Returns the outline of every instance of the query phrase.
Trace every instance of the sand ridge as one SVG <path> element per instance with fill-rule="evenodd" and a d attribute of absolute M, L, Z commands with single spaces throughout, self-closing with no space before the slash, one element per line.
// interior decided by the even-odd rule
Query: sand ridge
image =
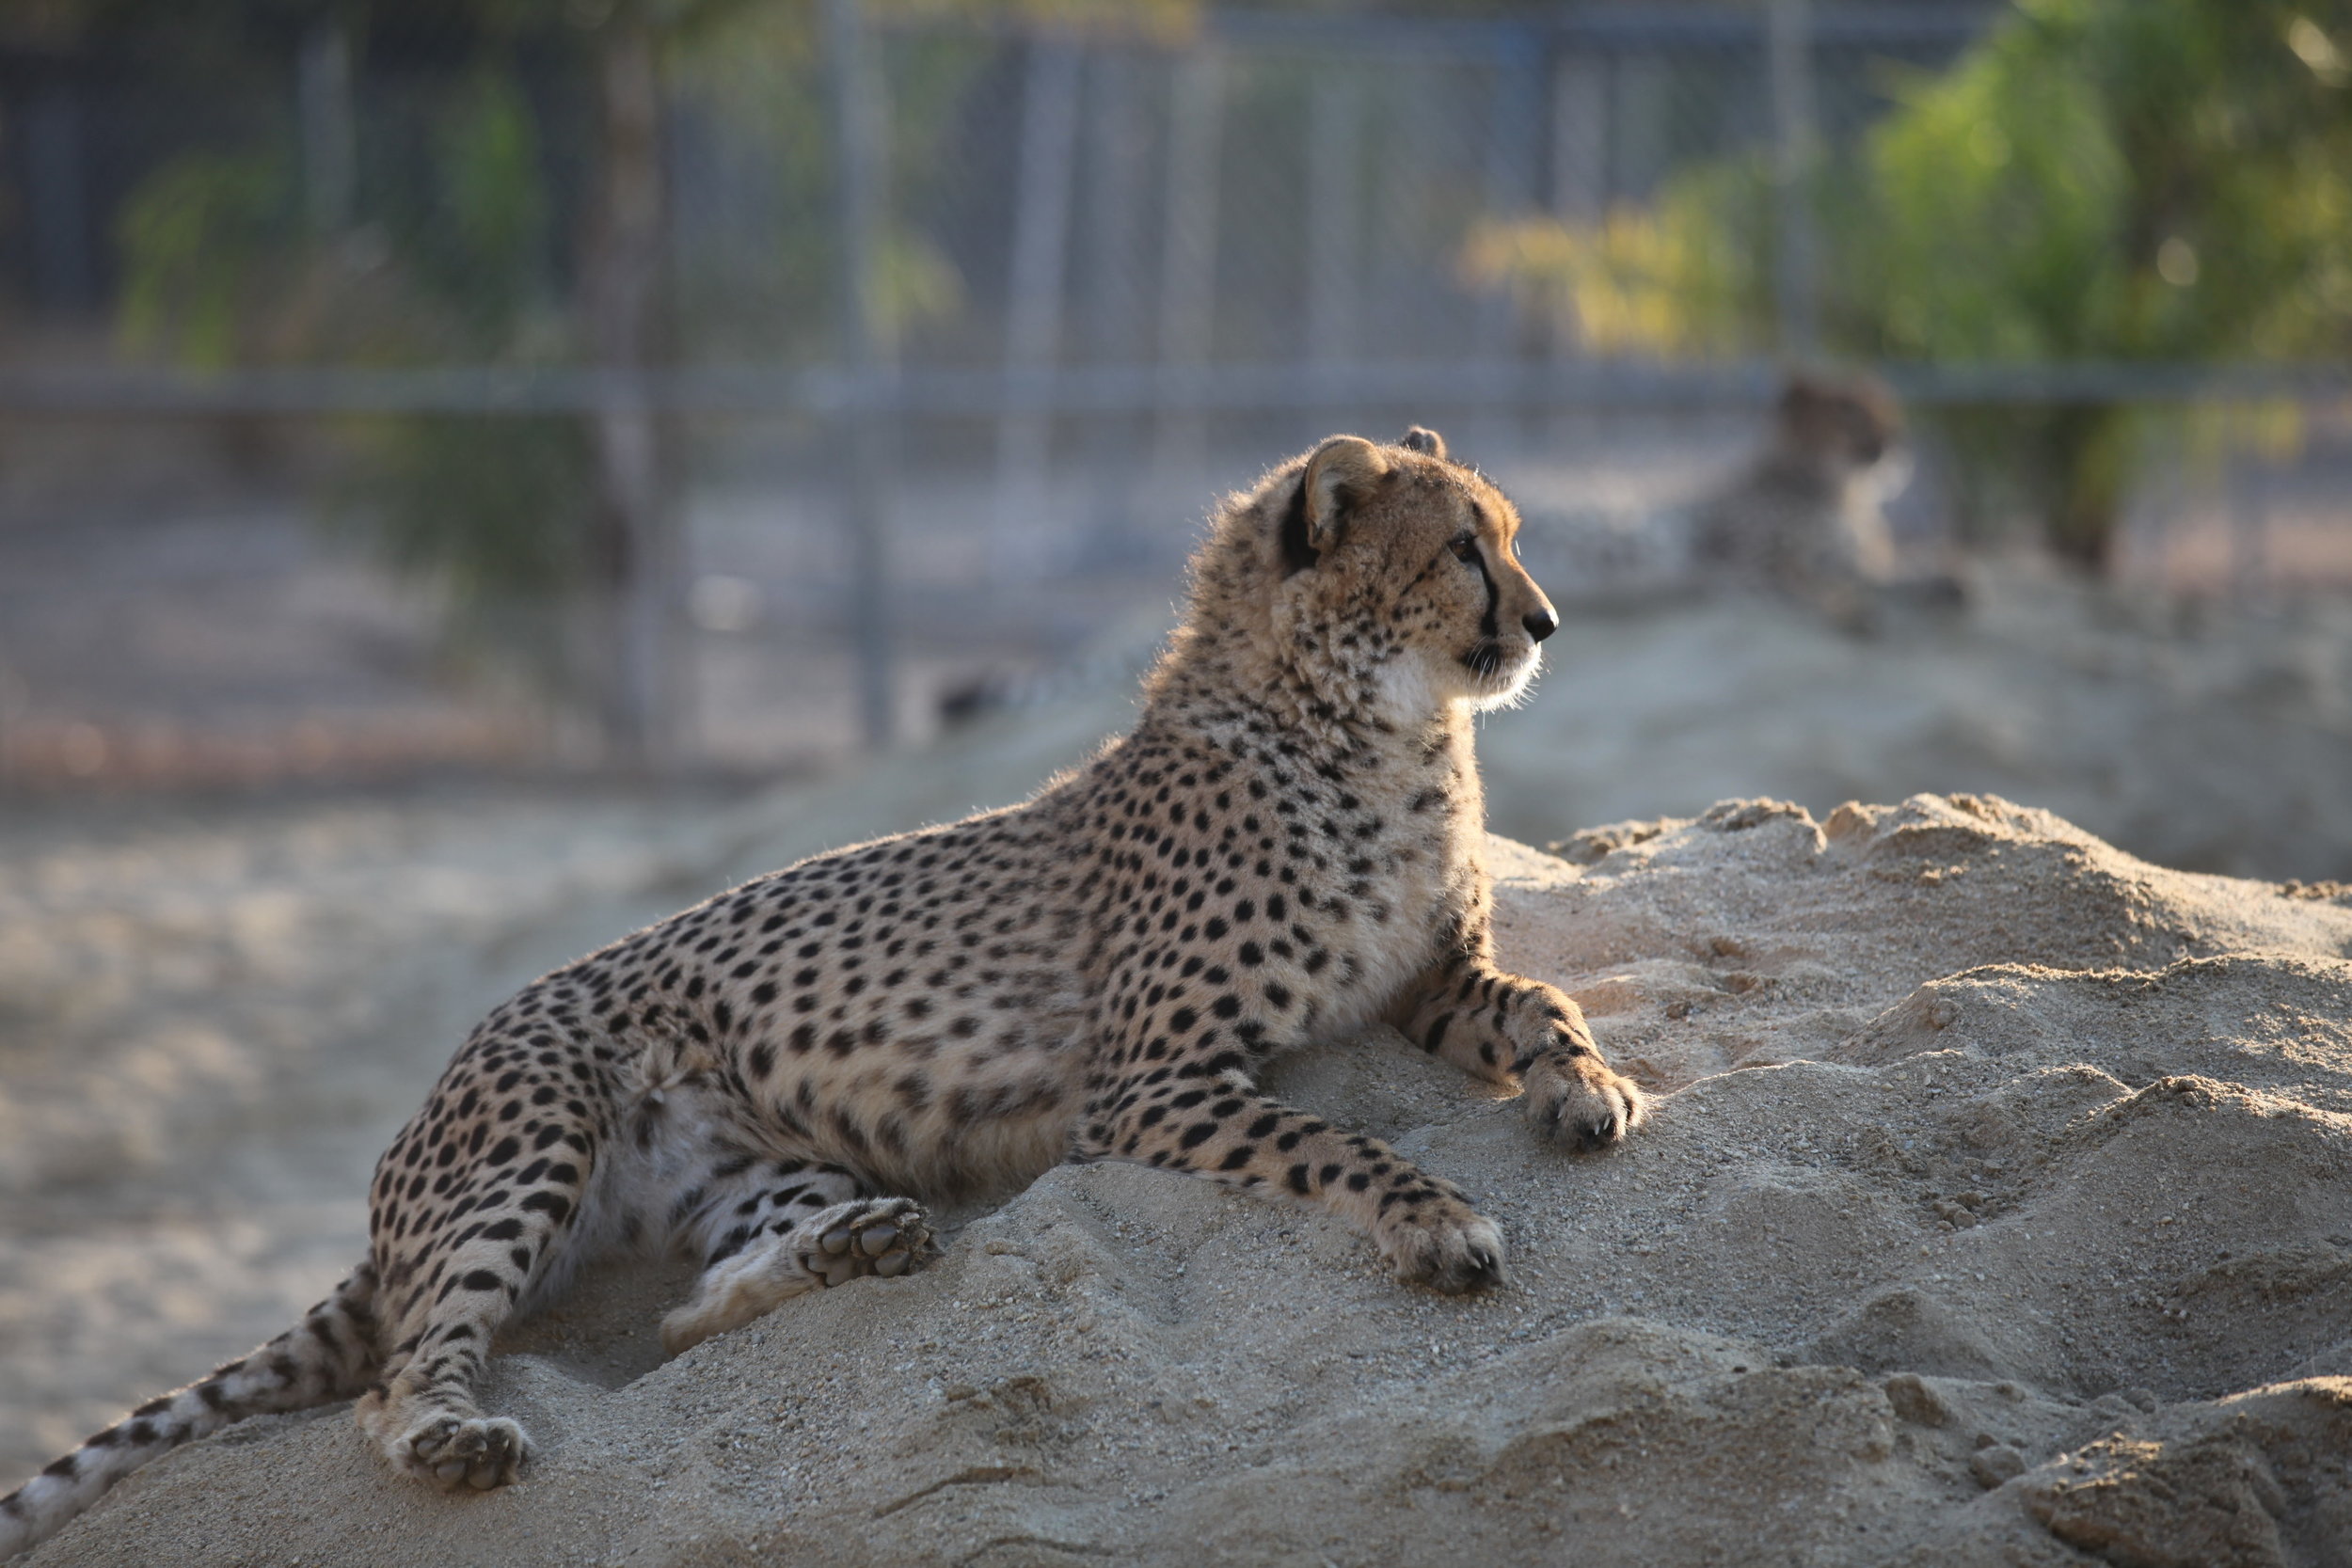
<path fill-rule="evenodd" d="M 1578 834 L 1557 856 L 1494 840 L 1503 960 L 1578 993 L 1606 1047 L 1662 1093 L 1653 1125 L 1622 1152 L 1586 1160 L 1537 1149 L 1503 1104 L 1387 1036 L 1300 1053 L 1279 1068 L 1275 1092 L 1378 1133 L 1472 1191 L 1510 1237 L 1513 1283 L 1460 1301 L 1393 1285 L 1362 1242 L 1322 1216 L 1136 1167 L 1058 1168 L 1000 1208 L 957 1215 L 945 1259 L 921 1275 L 824 1292 L 663 1364 L 649 1338 L 649 1311 L 684 1275 L 606 1278 L 514 1338 L 495 1366 L 489 1402 L 531 1424 L 544 1455 L 524 1485 L 485 1497 L 439 1498 L 395 1480 L 360 1445 L 343 1408 L 247 1423 L 135 1476 L 31 1562 L 1251 1563 L 1541 1562 L 2325 1564 L 2344 1561 L 2352 1501 L 2352 903 L 2343 893 L 2169 872 L 2132 859 L 2049 816 L 1988 798 L 1926 796 L 1814 817 L 1769 800 Z"/>

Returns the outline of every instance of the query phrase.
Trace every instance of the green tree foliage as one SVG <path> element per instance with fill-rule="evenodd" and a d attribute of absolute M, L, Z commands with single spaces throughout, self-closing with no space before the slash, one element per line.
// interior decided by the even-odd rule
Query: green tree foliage
<path fill-rule="evenodd" d="M 118 215 L 126 277 L 118 327 L 132 351 L 195 370 L 299 363 L 389 367 L 582 364 L 596 354 L 596 245 L 612 233 L 596 212 L 606 128 L 596 121 L 604 49 L 627 28 L 649 29 L 671 90 L 695 113 L 717 117 L 772 170 L 775 222 L 769 245 L 675 247 L 660 258 L 648 350 L 660 358 L 813 359 L 834 351 L 832 160 L 818 7 L 808 0 L 61 0 L 68 34 L 138 47 L 156 70 L 218 74 L 258 105 L 243 145 L 195 150 L 158 166 Z M 338 530 L 447 594 L 452 651 L 519 663 L 548 690 L 596 700 L 595 605 L 632 566 L 612 532 L 593 423 L 570 415 L 369 419 L 346 426 L 359 459 L 330 511 Z M 416 76 L 358 101 L 357 213 L 332 232 L 307 211 L 291 91 L 294 57 L 328 25 L 342 29 L 364 86 L 369 52 L 463 59 L 454 75 Z M 976 73 L 977 54 L 921 50 L 900 62 L 892 147 L 900 182 L 946 177 L 961 84 Z M 880 326 L 890 339 L 961 305 L 961 280 L 921 236 L 886 229 L 876 258 Z M 1036 11 L 1076 24 L 1121 13 L 1112 0 L 1036 0 Z M 1189 9 L 1181 0 L 1150 0 L 1153 18 Z M 921 8 L 911 0 L 869 0 L 869 10 Z"/>
<path fill-rule="evenodd" d="M 135 351 L 153 353 L 192 368 L 217 369 L 254 359 L 251 329 L 297 262 L 289 179 L 281 158 L 193 151 L 170 161 L 144 181 L 120 212 L 117 229 L 127 268 L 119 307 L 120 335 Z"/>
<path fill-rule="evenodd" d="M 2346 0 L 2018 0 L 1952 70 L 1892 80 L 1895 109 L 1858 142 L 1822 161 L 1809 193 L 1824 242 L 1824 337 L 1836 353 L 1934 365 L 2318 360 L 2352 348 L 2352 10 Z M 1772 192 L 1766 161 L 1744 157 L 1685 171 L 1650 204 L 1587 226 L 1493 226 L 1473 234 L 1465 258 L 1475 275 L 1543 293 L 1596 345 L 1678 354 L 1761 352 L 1772 346 Z M 2092 567 L 2104 563 L 2146 415 L 2121 404 L 1953 407 L 1934 416 L 1957 451 L 1963 510 L 1979 528 L 2011 512 L 2038 516 L 2058 551 Z"/>
<path fill-rule="evenodd" d="M 463 653 L 486 652 L 521 666 L 547 690 L 576 696 L 588 677 L 567 606 L 584 585 L 596 500 L 593 446 L 580 420 L 560 416 L 516 416 L 495 419 L 420 416 L 362 426 L 362 464 L 343 491 L 335 517 L 399 571 L 438 583 L 449 595 L 453 646 Z M 569 356 L 573 334 L 554 295 L 550 209 L 536 123 L 510 71 L 486 61 L 477 64 L 427 128 L 430 178 L 414 197 L 424 209 L 398 225 L 400 296 L 390 309 L 371 309 L 344 333 L 373 362 L 541 363 Z"/>
<path fill-rule="evenodd" d="M 2352 47 L 2352 9 L 2295 0 L 2025 0 L 1951 72 L 1903 87 L 1899 110 L 1862 148 L 1860 174 L 1873 200 L 1837 228 L 1845 287 L 1836 335 L 1853 353 L 1929 362 L 2236 361 L 2317 357 L 2352 344 L 2352 93 L 2336 40 Z M 2039 511 L 2058 551 L 2093 567 L 2105 562 L 2139 428 L 2131 409 L 2103 403 L 2044 408 L 1953 410 L 1945 422 L 1969 467 L 1993 482 L 1979 506 L 2018 500 Z"/>

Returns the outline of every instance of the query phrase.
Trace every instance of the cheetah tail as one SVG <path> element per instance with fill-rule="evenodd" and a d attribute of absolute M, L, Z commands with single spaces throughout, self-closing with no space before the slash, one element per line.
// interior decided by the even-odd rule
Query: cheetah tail
<path fill-rule="evenodd" d="M 141 1405 L 123 1420 L 93 1435 L 0 1501 L 0 1562 L 30 1549 L 60 1529 L 123 1476 L 179 1446 L 250 1415 L 302 1409 L 358 1395 L 382 1366 L 373 1308 L 377 1279 L 373 1262 L 363 1262 L 294 1326 L 239 1360 L 230 1362 L 187 1386 Z"/>

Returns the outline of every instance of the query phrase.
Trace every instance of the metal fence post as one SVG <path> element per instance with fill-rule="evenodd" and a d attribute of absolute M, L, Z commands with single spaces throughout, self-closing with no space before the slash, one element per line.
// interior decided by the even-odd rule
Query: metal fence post
<path fill-rule="evenodd" d="M 1086 223 L 1082 270 L 1086 280 L 1085 336 L 1088 355 L 1098 362 L 1131 365 L 1146 362 L 1150 354 L 1147 281 L 1151 266 L 1147 208 L 1152 187 L 1145 67 L 1137 50 L 1112 46 L 1091 53 L 1085 74 Z M 1145 421 L 1129 413 L 1097 414 L 1086 422 L 1096 548 L 1121 559 L 1136 545 L 1136 468 Z"/>
<path fill-rule="evenodd" d="M 1361 322 L 1360 258 L 1364 236 L 1363 158 L 1364 82 L 1351 64 L 1343 63 L 1319 71 L 1311 90 L 1308 122 L 1307 346 L 1310 362 L 1326 367 L 1360 356 Z"/>
<path fill-rule="evenodd" d="M 330 235 L 349 229 L 353 214 L 357 139 L 350 28 L 342 17 L 334 16 L 313 23 L 303 37 L 297 66 L 297 97 L 306 218 L 314 234 Z"/>
<path fill-rule="evenodd" d="M 824 14 L 835 159 L 834 205 L 837 327 L 850 389 L 842 404 L 843 516 L 851 543 L 853 583 L 850 604 L 863 736 L 869 751 L 882 752 L 896 739 L 895 657 L 888 616 L 883 505 L 886 420 L 895 418 L 894 393 L 880 339 L 873 290 L 882 207 L 882 137 L 885 128 L 858 0 L 827 0 Z"/>
<path fill-rule="evenodd" d="M 1556 51 L 1550 68 L 1549 201 L 1551 217 L 1565 225 L 1590 225 L 1604 218 L 1609 197 L 1609 57 L 1587 42 Z M 1556 363 L 1590 354 L 1566 301 L 1554 297 L 1544 327 L 1546 355 Z M 1593 418 L 1588 410 L 1554 407 L 1537 426 L 1545 442 L 1555 450 L 1576 447 L 1588 437 Z"/>
<path fill-rule="evenodd" d="M 1775 136 L 1775 296 L 1779 347 L 1784 359 L 1805 360 L 1817 354 L 1819 324 L 1815 272 L 1817 248 L 1811 204 L 1811 174 L 1820 143 L 1813 80 L 1813 27 L 1811 0 L 1770 0 L 1768 11 L 1769 78 Z"/>
<path fill-rule="evenodd" d="M 606 33 L 599 64 L 599 108 L 604 143 L 596 208 L 583 267 L 590 336 L 605 381 L 591 425 L 597 452 L 605 624 L 598 634 L 610 638 L 601 697 L 607 739 L 628 767 L 660 770 L 674 764 L 682 683 L 675 650 L 679 544 L 670 500 L 664 435 L 646 380 L 656 352 L 667 208 L 658 42 L 647 25 L 623 21 Z"/>
<path fill-rule="evenodd" d="M 1008 371 L 1026 381 L 1050 373 L 1059 354 L 1072 190 L 1075 163 L 1081 51 L 1072 40 L 1047 35 L 1028 43 L 1017 170 L 1004 360 Z M 1052 436 L 1052 415 L 1041 408 L 1013 407 L 1001 416 L 998 432 L 998 534 L 991 552 L 991 575 L 1004 575 L 1013 563 L 1005 561 L 1007 543 L 1033 531 L 1042 507 Z"/>
<path fill-rule="evenodd" d="M 40 302 L 70 311 L 81 311 L 100 303 L 88 197 L 88 164 L 83 108 L 78 84 L 68 78 L 33 88 L 15 125 L 22 143 L 26 186 L 24 213 L 35 296 Z"/>
<path fill-rule="evenodd" d="M 1493 64 L 1494 79 L 1486 113 L 1484 184 L 1488 213 L 1518 220 L 1539 209 L 1540 146 L 1545 131 L 1546 56 L 1542 38 L 1534 28 L 1514 26 L 1504 31 Z M 1474 333 L 1479 356 L 1491 365 L 1518 358 L 1518 312 L 1507 289 L 1494 288 L 1479 302 Z M 1519 409 L 1498 406 L 1482 411 L 1471 426 L 1474 450 L 1491 459 L 1517 445 L 1525 434 Z"/>
<path fill-rule="evenodd" d="M 1171 94 L 1168 164 L 1160 281 L 1159 359 L 1163 387 L 1153 466 L 1163 482 L 1197 483 L 1197 469 L 1205 462 L 1206 420 L 1197 405 L 1173 406 L 1172 388 L 1204 370 L 1212 357 L 1224 82 L 1222 56 L 1214 44 L 1200 44 L 1178 60 Z"/>

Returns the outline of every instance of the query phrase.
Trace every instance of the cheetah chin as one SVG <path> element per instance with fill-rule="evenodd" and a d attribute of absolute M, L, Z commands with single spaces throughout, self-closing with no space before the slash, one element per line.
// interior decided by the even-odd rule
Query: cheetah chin
<path fill-rule="evenodd" d="M 1130 1161 L 1318 1207 L 1363 1234 L 1399 1277 L 1447 1291 L 1484 1288 L 1506 1278 L 1504 1237 L 1463 1192 L 1379 1142 L 1265 1097 L 1253 1085 L 1272 1053 L 1386 1022 L 1477 1081 L 1518 1088 L 1534 1133 L 1555 1148 L 1606 1148 L 1642 1121 L 1643 1093 L 1604 1063 L 1575 1003 L 1554 987 L 1496 967 L 1471 715 L 1523 694 L 1558 616 L 1518 561 L 1513 503 L 1425 429 L 1388 445 L 1333 436 L 1229 499 L 1192 564 L 1188 612 L 1149 681 L 1135 731 L 1023 805 L 818 856 L 748 882 L 534 981 L 479 1024 L 374 1171 L 369 1257 L 298 1324 L 251 1354 L 131 1414 L 0 1502 L 0 1557 L 45 1538 L 137 1464 L 246 1416 L 357 1398 L 360 1428 L 398 1473 L 462 1493 L 508 1485 L 532 1463 L 528 1434 L 476 1403 L 493 1336 L 608 1243 L 648 1237 L 692 1254 L 703 1269 L 693 1295 L 663 1320 L 665 1343 L 682 1353 L 811 1291 L 894 1291 L 935 1251 L 923 1201 L 1014 1190 L 1059 1162 Z"/>

